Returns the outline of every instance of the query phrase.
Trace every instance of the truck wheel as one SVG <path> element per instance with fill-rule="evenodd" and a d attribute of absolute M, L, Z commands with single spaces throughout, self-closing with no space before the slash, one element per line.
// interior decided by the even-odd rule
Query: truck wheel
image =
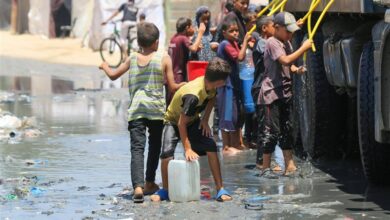
<path fill-rule="evenodd" d="M 314 159 L 327 155 L 334 154 L 338 144 L 340 135 L 342 133 L 341 128 L 345 124 L 340 117 L 343 113 L 339 112 L 340 109 L 340 101 L 341 97 L 337 95 L 333 87 L 328 82 L 326 76 L 323 62 L 322 49 L 323 40 L 321 35 L 319 33 L 314 40 L 317 50 L 318 51 L 314 53 L 311 51 L 307 53 L 307 57 L 306 64 L 308 72 L 303 75 L 294 77 L 293 84 L 296 99 L 298 103 L 299 126 L 300 126 L 301 139 L 304 150 Z"/>
<path fill-rule="evenodd" d="M 390 183 L 390 144 L 381 144 L 375 141 L 375 132 L 374 125 L 375 121 L 374 108 L 375 104 L 374 89 L 374 47 L 372 42 L 368 42 L 364 47 L 360 62 L 360 66 L 358 88 L 358 123 L 360 152 L 365 174 L 369 181 L 379 184 L 386 184 Z"/>

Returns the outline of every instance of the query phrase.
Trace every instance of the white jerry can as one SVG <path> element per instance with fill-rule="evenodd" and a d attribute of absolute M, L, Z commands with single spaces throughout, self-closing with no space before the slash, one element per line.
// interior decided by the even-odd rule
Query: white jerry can
<path fill-rule="evenodd" d="M 200 200 L 200 170 L 198 161 L 190 162 L 185 160 L 183 147 L 180 142 L 177 146 L 175 154 L 175 158 L 169 162 L 168 167 L 168 187 L 169 197 L 170 201 L 177 202 L 182 202 L 195 201 Z"/>

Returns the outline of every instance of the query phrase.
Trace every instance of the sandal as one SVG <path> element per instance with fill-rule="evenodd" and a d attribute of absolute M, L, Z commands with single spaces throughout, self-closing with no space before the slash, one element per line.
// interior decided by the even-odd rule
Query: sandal
<path fill-rule="evenodd" d="M 277 179 L 280 177 L 277 174 L 272 171 L 272 169 L 268 168 L 265 169 L 261 172 L 260 177 L 262 177 L 270 179 Z"/>
<path fill-rule="evenodd" d="M 229 201 L 233 200 L 232 199 L 232 197 L 228 191 L 222 188 L 218 191 L 218 192 L 216 196 L 216 200 L 220 202 Z M 224 195 L 230 197 L 230 199 L 228 200 L 223 200 L 222 197 Z"/>
<path fill-rule="evenodd" d="M 160 201 L 170 200 L 169 199 L 169 195 L 167 190 L 163 189 L 159 189 L 158 191 L 153 194 L 154 195 L 158 195 L 160 197 Z"/>
<path fill-rule="evenodd" d="M 133 198 L 133 202 L 136 203 L 143 203 L 144 201 L 144 194 L 134 194 L 132 200 Z"/>

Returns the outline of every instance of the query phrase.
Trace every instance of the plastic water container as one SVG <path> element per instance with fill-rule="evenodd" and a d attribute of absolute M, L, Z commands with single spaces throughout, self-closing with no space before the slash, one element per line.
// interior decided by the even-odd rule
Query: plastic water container
<path fill-rule="evenodd" d="M 169 162 L 168 167 L 168 180 L 169 186 L 168 188 L 170 201 L 175 202 L 182 202 L 195 201 L 200 200 L 200 170 L 198 161 L 193 162 L 189 162 L 185 160 L 184 153 L 184 148 L 180 142 L 176 148 L 175 155 L 174 159 Z"/>
<path fill-rule="evenodd" d="M 201 76 L 204 76 L 205 74 L 206 69 L 208 65 L 208 62 L 204 61 L 189 61 L 187 64 L 187 69 L 188 81 L 191 81 Z"/>

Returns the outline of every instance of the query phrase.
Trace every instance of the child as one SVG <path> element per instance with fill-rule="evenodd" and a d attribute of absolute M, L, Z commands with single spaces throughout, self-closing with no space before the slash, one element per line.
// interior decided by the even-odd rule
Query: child
<path fill-rule="evenodd" d="M 264 72 L 264 52 L 265 48 L 266 40 L 273 36 L 275 31 L 273 17 L 269 16 L 263 16 L 256 21 L 256 31 L 259 35 L 259 39 L 255 43 L 253 51 L 253 61 L 255 65 L 254 83 L 252 87 L 252 93 L 253 99 L 257 101 L 261 86 L 261 82 L 263 78 Z M 274 155 L 276 162 L 276 166 L 271 169 L 275 172 L 279 172 L 284 170 L 284 160 L 283 156 L 282 151 L 278 145 L 276 145 Z M 257 139 L 259 142 L 262 133 L 261 128 L 263 117 L 262 109 L 260 105 L 256 104 L 256 112 L 254 117 L 254 121 L 258 122 L 258 130 Z M 263 161 L 262 157 L 263 155 L 263 150 L 260 146 L 260 142 L 257 148 L 256 164 L 257 168 L 262 169 L 262 165 Z"/>
<path fill-rule="evenodd" d="M 174 78 L 176 83 L 181 83 L 187 81 L 187 70 L 186 65 L 189 60 L 189 56 L 190 52 L 197 52 L 200 48 L 201 40 L 206 29 L 205 23 L 200 23 L 198 30 L 198 35 L 194 43 L 191 44 L 190 38 L 194 33 L 194 29 L 192 25 L 192 21 L 190 19 L 181 17 L 177 21 L 176 25 L 176 29 L 177 33 L 173 36 L 170 42 L 168 52 L 172 59 L 173 69 Z M 168 106 L 173 96 L 173 93 L 168 91 L 167 94 L 167 104 Z"/>
<path fill-rule="evenodd" d="M 217 54 L 213 51 L 216 51 L 218 47 L 218 43 L 214 42 L 212 42 L 213 38 L 213 36 L 210 31 L 210 25 L 211 13 L 208 7 L 206 6 L 201 6 L 197 9 L 196 13 L 194 23 L 197 28 L 199 28 L 202 23 L 206 26 L 206 29 L 201 39 L 201 49 L 196 52 L 197 54 L 197 60 L 202 61 L 206 61 L 208 62 L 212 60 L 216 55 Z M 198 34 L 198 31 L 195 31 L 195 33 L 193 37 L 193 42 L 195 42 L 197 38 Z"/>
<path fill-rule="evenodd" d="M 185 149 L 185 156 L 187 160 L 192 161 L 197 160 L 199 156 L 207 154 L 210 169 L 215 181 L 217 192 L 216 200 L 221 201 L 227 201 L 233 199 L 223 187 L 219 160 L 217 154 L 217 146 L 211 136 L 211 131 L 208 122 L 211 111 L 214 105 L 216 93 L 216 88 L 223 86 L 230 72 L 230 67 L 228 63 L 218 58 L 214 58 L 209 64 L 204 77 L 200 77 L 188 83 L 177 91 L 170 104 L 164 118 L 165 124 L 163 134 L 163 146 L 161 156 L 161 168 L 163 188 L 158 191 L 151 197 L 152 201 L 157 201 L 168 200 L 168 163 L 173 158 L 176 145 L 180 139 Z M 204 115 L 201 120 L 199 114 L 204 111 Z"/>
<path fill-rule="evenodd" d="M 218 49 L 217 56 L 227 61 L 231 67 L 232 72 L 228 78 L 225 86 L 218 89 L 217 102 L 220 120 L 219 123 L 220 130 L 222 131 L 223 147 L 223 152 L 232 155 L 238 153 L 242 148 L 240 142 L 241 123 L 239 117 L 240 113 L 241 85 L 239 74 L 238 62 L 243 60 L 245 57 L 245 53 L 247 48 L 248 42 L 251 37 L 249 34 L 245 36 L 243 44 L 240 51 L 237 41 L 238 41 L 238 27 L 236 21 L 227 19 L 223 23 L 221 27 L 223 35 L 225 40 L 221 42 Z"/>
<path fill-rule="evenodd" d="M 254 65 L 253 60 L 252 49 L 254 45 L 254 36 L 256 32 L 253 32 L 251 35 L 252 37 L 248 44 L 249 48 L 247 48 L 246 53 L 245 59 L 241 62 L 239 66 L 240 72 L 240 77 L 242 85 L 241 90 L 242 88 L 242 99 L 244 108 L 245 116 L 245 135 L 244 133 L 245 141 L 245 146 L 251 148 L 255 148 L 256 146 L 255 141 L 256 127 L 254 122 L 254 118 L 255 106 L 251 93 L 251 89 L 254 79 L 253 75 L 254 73 Z M 248 12 L 244 18 L 246 29 L 249 30 L 255 25 L 256 21 L 256 17 L 257 15 L 253 12 Z"/>
<path fill-rule="evenodd" d="M 140 203 L 144 201 L 144 193 L 154 193 L 159 187 L 154 183 L 155 179 L 155 173 L 158 166 L 158 159 L 161 149 L 161 141 L 163 125 L 163 118 L 165 110 L 164 93 L 164 73 L 166 74 L 169 87 L 174 91 L 182 85 L 174 83 L 171 60 L 169 56 L 159 51 L 157 53 L 158 47 L 159 31 L 155 25 L 147 22 L 142 22 L 138 27 L 137 38 L 139 46 L 143 49 L 141 53 L 133 52 L 128 59 L 115 70 L 110 69 L 106 62 L 102 63 L 100 67 L 107 75 L 111 80 L 115 80 L 129 70 L 129 84 L 130 104 L 128 110 L 128 128 L 130 133 L 131 143 L 131 176 L 134 193 L 133 199 L 135 203 Z M 146 183 L 144 183 L 144 154 L 146 138 L 146 128 L 148 128 L 149 138 L 149 151 L 147 160 L 146 177 Z"/>
<path fill-rule="evenodd" d="M 136 6 L 135 8 L 135 4 L 134 0 L 128 0 L 128 2 L 126 3 L 121 4 L 121 5 L 118 10 L 115 11 L 106 21 L 102 22 L 102 25 L 105 25 L 111 20 L 115 17 L 121 12 L 123 12 L 122 23 L 120 35 L 121 45 L 123 53 L 124 59 L 124 60 L 128 57 L 127 51 L 127 47 L 128 43 L 127 40 L 129 32 L 129 28 L 133 27 L 137 25 L 137 15 L 139 10 Z"/>
<path fill-rule="evenodd" d="M 262 126 L 261 148 L 263 149 L 263 168 L 262 175 L 272 175 L 272 170 L 270 169 L 271 159 L 271 155 L 275 149 L 275 145 L 279 142 L 281 148 L 284 156 L 286 169 L 283 175 L 293 175 L 297 169 L 293 160 L 292 149 L 292 140 L 290 115 L 292 90 L 291 85 L 291 77 L 290 72 L 300 74 L 304 74 L 304 67 L 294 68 L 295 71 L 290 71 L 292 64 L 306 51 L 310 49 L 312 44 L 312 40 L 306 40 L 298 50 L 292 53 L 292 48 L 289 40 L 291 39 L 294 32 L 300 29 L 296 22 L 295 18 L 291 13 L 285 12 L 281 12 L 274 17 L 274 23 L 275 31 L 274 36 L 268 39 L 265 47 L 264 56 L 264 64 L 265 68 L 264 77 L 262 81 L 259 95 L 258 102 L 262 106 L 264 119 Z"/>

